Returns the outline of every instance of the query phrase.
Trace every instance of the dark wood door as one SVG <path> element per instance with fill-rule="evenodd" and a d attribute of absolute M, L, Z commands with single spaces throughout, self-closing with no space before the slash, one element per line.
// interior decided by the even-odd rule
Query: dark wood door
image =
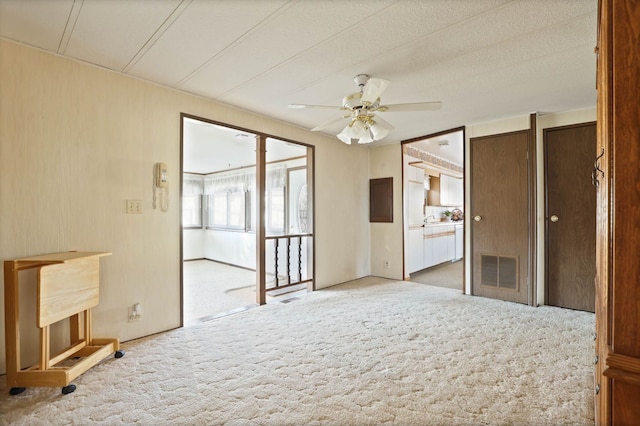
<path fill-rule="evenodd" d="M 596 148 L 596 123 L 545 129 L 544 137 L 546 215 L 545 227 L 546 235 L 545 258 L 546 280 L 546 304 L 561 307 L 594 312 L 595 308 L 595 239 L 596 189 L 592 182 L 591 175 L 593 171 Z"/>
<path fill-rule="evenodd" d="M 529 285 L 529 271 L 528 176 L 528 161 L 529 131 L 523 131 L 471 139 L 471 215 L 466 216 L 472 221 L 472 293 L 476 295 L 523 303 L 528 303 Z"/>

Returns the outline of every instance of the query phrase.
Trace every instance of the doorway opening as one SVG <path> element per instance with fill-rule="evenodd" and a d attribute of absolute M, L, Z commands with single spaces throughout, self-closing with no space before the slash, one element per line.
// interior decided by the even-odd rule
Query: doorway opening
<path fill-rule="evenodd" d="M 259 305 L 292 297 L 296 291 L 313 291 L 313 237 L 312 228 L 313 148 L 305 145 L 273 138 L 259 133 L 227 126 L 191 116 L 182 115 L 182 233 L 181 237 L 182 257 L 182 311 L 183 325 L 193 324 L 253 308 Z"/>
<path fill-rule="evenodd" d="M 404 242 L 404 271 L 405 280 L 431 285 L 458 289 L 464 292 L 464 177 L 465 129 L 462 127 L 402 142 L 403 154 Z"/>

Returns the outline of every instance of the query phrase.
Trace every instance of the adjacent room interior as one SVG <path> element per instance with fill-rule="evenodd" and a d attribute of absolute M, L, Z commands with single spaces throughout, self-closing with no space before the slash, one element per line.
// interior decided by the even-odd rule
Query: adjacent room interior
<path fill-rule="evenodd" d="M 464 292 L 464 271 L 463 267 L 464 251 L 464 169 L 465 139 L 464 128 L 403 142 L 403 179 L 405 191 L 405 272 L 411 281 L 426 284 L 451 288 Z"/>
<path fill-rule="evenodd" d="M 257 184 L 256 165 L 257 134 L 185 115 L 182 127 L 182 251 L 183 255 L 182 278 L 183 320 L 185 325 L 205 321 L 258 306 L 260 289 L 256 275 L 259 252 L 257 248 L 257 225 L 261 220 L 265 223 L 266 289 L 266 302 L 292 297 L 294 293 L 312 288 L 312 204 L 311 199 L 313 184 L 308 148 L 302 145 L 272 138 L 266 138 L 265 175 L 264 191 L 260 191 Z M 264 213 L 260 215 L 259 198 L 264 198 Z"/>

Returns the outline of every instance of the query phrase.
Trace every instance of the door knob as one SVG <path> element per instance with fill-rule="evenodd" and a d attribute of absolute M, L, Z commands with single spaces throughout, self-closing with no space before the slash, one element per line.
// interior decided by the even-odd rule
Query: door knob
<path fill-rule="evenodd" d="M 552 215 L 550 218 L 551 222 L 558 222 L 559 218 L 557 215 Z"/>
<path fill-rule="evenodd" d="M 479 222 L 482 220 L 482 217 L 478 215 L 474 216 L 474 221 Z"/>

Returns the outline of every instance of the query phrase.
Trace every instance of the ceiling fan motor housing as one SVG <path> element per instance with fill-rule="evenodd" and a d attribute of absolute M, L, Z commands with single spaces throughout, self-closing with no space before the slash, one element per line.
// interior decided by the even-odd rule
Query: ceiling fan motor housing
<path fill-rule="evenodd" d="M 343 98 L 343 108 L 347 109 L 352 111 L 364 108 L 364 107 L 361 101 L 362 95 L 361 91 L 356 93 L 353 93 L 348 95 Z M 373 111 L 379 107 L 380 103 L 380 97 L 375 102 L 365 108 Z"/>
<path fill-rule="evenodd" d="M 370 76 L 366 74 L 359 74 L 354 77 L 354 82 L 362 89 L 366 84 L 370 78 Z"/>

